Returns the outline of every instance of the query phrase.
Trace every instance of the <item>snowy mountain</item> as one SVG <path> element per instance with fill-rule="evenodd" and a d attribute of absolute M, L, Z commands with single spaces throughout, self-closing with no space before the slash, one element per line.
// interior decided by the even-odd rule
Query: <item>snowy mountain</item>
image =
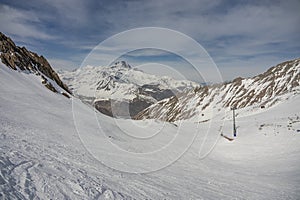
<path fill-rule="evenodd" d="M 295 95 L 259 112 L 245 111 L 247 115 L 243 117 L 244 112 L 237 111 L 238 137 L 231 143 L 220 136 L 220 132 L 230 137 L 232 128 L 231 113 L 224 119 L 217 118 L 212 123 L 208 122 L 196 123 L 185 121 L 176 124 L 164 123 L 154 120 L 136 121 L 128 119 L 114 119 L 97 112 L 74 97 L 72 102 L 62 96 L 48 91 L 40 82 L 39 77 L 34 74 L 18 73 L 0 63 L 0 199 L 191 199 L 277 199 L 299 199 L 299 188 L 300 178 L 299 167 L 300 147 L 299 143 L 300 119 L 299 95 Z M 126 173 L 137 166 L 141 171 L 149 169 L 152 173 Z M 130 152 L 124 156 L 114 145 Z M 96 114 L 102 129 L 94 122 Z M 165 168 L 154 171 L 150 169 L 160 166 Z M 142 139 L 133 137 L 149 136 L 156 135 Z M 153 151 L 159 153 L 151 155 Z"/>
<path fill-rule="evenodd" d="M 42 56 L 38 56 L 36 53 L 29 51 L 24 47 L 20 47 L 15 45 L 15 44 L 11 39 L 0 32 L 0 51 L 1 55 L 0 55 L 2 63 L 3 63 L 8 67 L 14 70 L 24 73 L 30 73 L 34 74 L 39 77 L 41 82 L 45 87 L 54 92 L 62 94 L 69 98 L 71 93 L 68 88 L 60 79 L 56 72 L 52 68 L 46 59 Z"/>
<path fill-rule="evenodd" d="M 160 119 L 166 121 L 173 121 L 185 119 L 190 119 L 196 121 L 208 120 L 212 116 L 219 112 L 223 112 L 232 108 L 240 109 L 250 106 L 256 106 L 257 109 L 261 109 L 269 107 L 288 97 L 282 95 L 290 93 L 292 95 L 300 93 L 300 59 L 295 59 L 295 60 L 284 62 L 273 67 L 263 73 L 252 78 L 237 78 L 228 83 L 200 87 L 167 99 L 160 101 L 139 113 L 134 119 L 142 119 L 146 118 L 151 119 Z"/>
<path fill-rule="evenodd" d="M 107 115 L 116 117 L 119 116 L 135 116 L 136 114 L 152 104 L 163 99 L 171 97 L 180 92 L 200 86 L 193 82 L 185 80 L 176 80 L 166 76 L 161 77 L 145 73 L 142 71 L 132 67 L 124 61 L 120 61 L 111 66 L 101 67 L 97 67 L 87 66 L 76 70 L 72 72 L 60 71 L 59 73 L 63 80 L 69 87 L 75 95 L 84 101 L 94 105 L 99 111 Z"/>

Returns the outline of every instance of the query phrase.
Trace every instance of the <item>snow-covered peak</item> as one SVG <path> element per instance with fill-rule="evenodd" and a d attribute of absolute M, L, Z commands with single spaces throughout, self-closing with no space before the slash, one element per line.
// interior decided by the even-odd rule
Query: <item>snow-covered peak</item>
<path fill-rule="evenodd" d="M 163 90 L 169 89 L 175 92 L 181 92 L 186 89 L 191 89 L 195 87 L 200 86 L 196 83 L 191 81 L 183 80 L 176 80 L 170 77 L 164 76 L 162 77 L 154 75 L 148 74 L 140 70 L 136 69 L 132 67 L 124 61 L 122 61 L 110 66 L 98 67 L 89 66 L 83 67 L 71 72 L 65 71 L 60 71 L 60 75 L 74 93 L 78 95 L 87 97 L 92 98 L 94 97 L 98 99 L 124 99 L 131 100 L 137 96 L 139 88 L 145 85 L 149 85 L 156 86 L 158 89 Z"/>
<path fill-rule="evenodd" d="M 133 116 L 150 105 L 163 99 L 168 98 L 186 90 L 189 90 L 199 86 L 197 83 L 185 80 L 176 80 L 170 77 L 164 76 L 162 77 L 154 75 L 148 74 L 138 69 L 132 67 L 124 61 L 120 61 L 110 66 L 98 67 L 86 66 L 71 72 L 64 72 L 60 71 L 60 75 L 75 95 L 85 102 L 92 104 L 100 111 L 112 117 L 110 100 L 128 103 L 131 109 L 129 111 L 131 116 Z"/>

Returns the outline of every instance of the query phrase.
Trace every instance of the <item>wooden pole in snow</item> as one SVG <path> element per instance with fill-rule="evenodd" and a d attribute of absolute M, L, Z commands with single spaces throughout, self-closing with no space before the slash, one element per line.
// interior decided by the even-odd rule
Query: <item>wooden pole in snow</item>
<path fill-rule="evenodd" d="M 237 133 L 236 134 L 236 129 L 235 116 L 235 108 L 234 107 L 232 108 L 233 112 L 233 136 L 236 137 Z"/>

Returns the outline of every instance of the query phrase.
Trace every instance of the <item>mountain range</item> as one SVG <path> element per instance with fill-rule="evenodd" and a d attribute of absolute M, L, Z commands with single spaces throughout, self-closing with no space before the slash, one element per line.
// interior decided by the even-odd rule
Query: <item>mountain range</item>
<path fill-rule="evenodd" d="M 24 47 L 16 46 L 14 42 L 8 37 L 0 32 L 0 44 L 1 60 L 5 65 L 14 70 L 19 72 L 35 74 L 43 85 L 53 92 L 61 94 L 69 98 L 73 95 L 84 102 L 94 106 L 97 110 L 106 115 L 119 118 L 132 118 L 137 120 L 146 119 L 157 119 L 172 122 L 179 120 L 183 120 L 202 121 L 209 120 L 212 116 L 230 109 L 241 109 L 249 107 L 254 107 L 257 109 L 262 109 L 273 106 L 283 98 L 288 98 L 285 94 L 299 95 L 300 75 L 300 59 L 293 60 L 284 62 L 272 67 L 263 73 L 251 78 L 243 78 L 239 77 L 229 82 L 206 85 L 200 85 L 194 82 L 186 80 L 176 80 L 170 77 L 151 75 L 131 66 L 124 61 L 117 62 L 110 66 L 95 67 L 91 66 L 82 67 L 70 72 L 69 71 L 59 70 L 57 74 L 47 60 L 42 56 L 28 50 Z"/>
<path fill-rule="evenodd" d="M 159 101 L 173 96 L 184 91 L 198 87 L 200 84 L 186 80 L 176 80 L 167 76 L 162 77 L 146 73 L 136 68 L 132 67 L 124 61 L 119 61 L 110 66 L 99 67 L 87 66 L 79 68 L 71 72 L 60 70 L 59 74 L 63 81 L 67 84 L 74 95 L 83 101 L 92 105 L 99 111 L 107 115 L 117 117 L 132 117 L 134 116 L 149 106 Z"/>

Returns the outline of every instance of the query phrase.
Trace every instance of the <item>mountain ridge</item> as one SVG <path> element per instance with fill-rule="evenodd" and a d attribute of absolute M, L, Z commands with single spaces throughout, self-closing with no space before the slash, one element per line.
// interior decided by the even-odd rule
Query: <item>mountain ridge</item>
<path fill-rule="evenodd" d="M 28 50 L 24 47 L 20 47 L 15 44 L 12 39 L 0 32 L 0 51 L 1 55 L 0 55 L 2 63 L 13 70 L 22 72 L 27 73 L 32 73 L 40 77 L 41 77 L 41 83 L 47 88 L 53 92 L 60 93 L 65 96 L 69 98 L 72 93 L 69 89 L 66 84 L 63 83 L 58 75 L 48 62 L 46 58 Z"/>
<path fill-rule="evenodd" d="M 295 91 L 299 94 L 300 76 L 300 58 L 293 60 L 284 62 L 272 67 L 265 72 L 251 78 L 243 78 L 239 77 L 230 82 L 221 84 L 215 84 L 210 86 L 206 86 L 194 89 L 193 91 L 189 91 L 159 102 L 149 107 L 137 114 L 134 118 L 138 120 L 145 119 L 151 119 L 153 118 L 172 122 L 177 120 L 190 119 L 194 117 L 201 116 L 206 120 L 210 117 L 204 117 L 205 113 L 210 109 L 218 112 L 225 108 L 242 108 L 254 105 L 258 105 L 262 108 L 271 106 L 277 102 L 276 98 L 284 94 Z"/>

